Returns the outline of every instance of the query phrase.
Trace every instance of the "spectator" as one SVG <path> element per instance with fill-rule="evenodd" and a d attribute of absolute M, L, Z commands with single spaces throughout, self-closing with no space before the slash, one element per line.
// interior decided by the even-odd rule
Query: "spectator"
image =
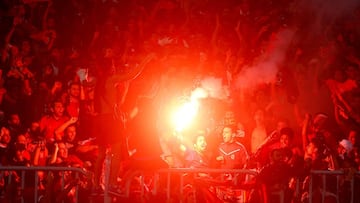
<path fill-rule="evenodd" d="M 262 187 L 264 196 L 266 202 L 280 202 L 278 193 L 282 191 L 285 197 L 283 202 L 291 202 L 292 194 L 288 186 L 291 178 L 295 175 L 292 173 L 292 169 L 284 160 L 282 153 L 279 149 L 275 149 L 271 151 L 270 158 L 270 163 L 260 170 L 258 177 L 257 175 L 257 180 Z"/>
<path fill-rule="evenodd" d="M 35 145 L 33 155 L 33 165 L 36 166 L 46 166 L 48 161 L 49 155 L 49 150 L 46 143 L 46 140 L 39 140 L 34 143 Z"/>
<path fill-rule="evenodd" d="M 67 115 L 68 115 L 71 117 L 79 117 L 80 105 L 80 99 L 81 85 L 78 83 L 71 83 L 68 88 L 68 96 L 66 106 L 65 105 Z"/>
<path fill-rule="evenodd" d="M 73 123 L 77 121 L 77 119 L 75 118 L 70 119 L 66 116 L 64 114 L 64 104 L 60 101 L 53 101 L 50 109 L 52 114 L 43 116 L 40 121 L 40 132 L 43 133 L 44 137 L 46 140 L 47 144 L 51 144 L 54 143 L 55 139 L 55 130 L 59 128 L 61 126 L 68 123 Z M 57 134 L 57 139 L 61 140 L 61 134 Z"/>
<path fill-rule="evenodd" d="M 66 143 L 60 142 L 57 143 L 54 143 L 54 151 L 49 160 L 49 164 L 51 165 L 58 166 L 62 166 L 67 167 L 65 166 L 76 167 L 83 167 L 83 161 L 81 161 L 75 154 L 69 155 L 68 150 L 65 144 Z"/>
<path fill-rule="evenodd" d="M 29 166 L 31 161 L 32 156 L 31 155 L 32 151 L 30 151 L 31 149 L 29 146 L 28 140 L 27 139 L 24 135 L 20 134 L 15 138 L 15 142 L 14 142 L 12 147 L 11 147 L 13 152 L 15 152 L 15 153 L 11 153 L 11 154 L 16 156 L 18 154 L 16 154 L 16 150 L 21 151 L 21 159 L 27 160 L 28 163 L 29 161 Z"/>
<path fill-rule="evenodd" d="M 3 165 L 8 165 L 10 160 L 9 161 L 10 147 L 11 138 L 10 133 L 8 129 L 4 127 L 1 127 L 0 138 L 0 164 Z"/>
<path fill-rule="evenodd" d="M 248 158 L 248 154 L 244 146 L 240 143 L 235 141 L 234 137 L 236 136 L 236 132 L 232 126 L 225 126 L 223 129 L 223 143 L 220 144 L 219 149 L 219 156 L 215 159 L 220 162 L 220 167 L 224 169 L 241 169 L 245 167 L 247 163 Z"/>
<path fill-rule="evenodd" d="M 351 143 L 354 148 L 359 146 L 359 141 L 360 143 L 358 131 L 356 130 L 350 130 L 348 134 L 348 139 Z"/>
<path fill-rule="evenodd" d="M 44 167 L 48 165 L 48 161 L 50 156 L 49 150 L 47 146 L 46 141 L 45 139 L 38 139 L 32 143 L 34 149 L 33 150 L 31 156 L 32 154 L 32 161 L 31 165 L 36 166 L 40 166 Z M 37 171 L 39 179 L 39 190 L 44 190 L 45 188 L 44 181 L 46 180 L 47 176 L 47 174 L 43 171 Z"/>
<path fill-rule="evenodd" d="M 83 161 L 87 164 L 87 167 L 90 167 L 94 165 L 98 151 L 98 145 L 93 144 L 94 141 L 90 138 L 86 140 L 79 140 L 77 137 L 77 130 L 76 125 L 72 124 L 65 129 L 64 137 L 63 141 L 67 148 L 70 155 L 75 155 L 77 156 Z"/>
<path fill-rule="evenodd" d="M 265 140 L 267 136 L 267 131 L 265 121 L 265 115 L 264 111 L 261 110 L 257 110 L 255 113 L 254 118 L 255 122 L 255 126 L 252 131 L 251 136 L 251 151 L 252 153 L 256 153 L 256 152 L 263 143 Z"/>
<path fill-rule="evenodd" d="M 9 116 L 7 127 L 9 130 L 12 137 L 13 142 L 15 142 L 17 137 L 21 134 L 25 133 L 25 128 L 22 126 L 19 114 L 15 113 L 11 113 Z"/>
<path fill-rule="evenodd" d="M 288 164 L 292 167 L 296 169 L 297 168 L 301 168 L 303 164 L 303 155 L 302 151 L 296 144 L 294 139 L 295 135 L 293 129 L 289 127 L 284 127 L 286 128 L 282 128 L 279 132 L 279 140 L 267 147 L 269 149 L 264 153 L 265 155 L 267 151 L 267 156 L 269 156 L 271 150 L 277 149 L 281 152 L 284 159 L 283 161 Z"/>
<path fill-rule="evenodd" d="M 193 149 L 188 149 L 185 153 L 185 160 L 186 164 L 185 165 L 186 167 L 195 168 L 209 168 L 210 166 L 210 159 L 209 155 L 206 150 L 207 148 L 207 143 L 205 135 L 203 131 L 201 131 L 196 135 L 195 136 Z"/>
<path fill-rule="evenodd" d="M 354 156 L 352 156 L 353 147 L 352 143 L 348 140 L 346 139 L 342 139 L 339 143 L 337 152 L 336 161 L 337 166 L 335 166 L 335 169 L 346 168 L 356 168 L 355 159 L 354 161 Z"/>

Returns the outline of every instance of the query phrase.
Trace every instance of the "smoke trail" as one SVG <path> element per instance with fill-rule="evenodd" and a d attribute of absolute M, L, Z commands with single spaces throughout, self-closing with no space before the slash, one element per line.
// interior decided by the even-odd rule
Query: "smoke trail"
<path fill-rule="evenodd" d="M 281 30 L 276 34 L 275 39 L 271 40 L 269 45 L 270 49 L 259 58 L 259 60 L 250 66 L 243 67 L 239 74 L 233 79 L 235 87 L 243 90 L 255 88 L 258 84 L 269 83 L 275 81 L 279 68 L 283 63 L 289 47 L 295 35 L 300 34 L 295 32 L 295 29 L 288 28 Z M 295 9 L 302 11 L 297 14 L 296 18 L 310 18 L 310 25 L 306 26 L 309 30 L 305 32 L 311 33 L 317 36 L 318 32 L 323 32 L 326 26 L 328 26 L 332 22 L 346 14 L 351 14 L 360 4 L 360 0 L 300 0 Z M 212 77 L 208 77 L 201 80 L 202 91 L 198 90 L 191 92 L 194 97 L 202 98 L 211 97 L 221 99 L 226 99 L 227 97 L 226 88 L 221 84 L 221 79 Z M 315 39 L 319 42 L 324 39 Z M 303 16 L 304 14 L 308 14 L 311 13 L 311 15 Z"/>
<path fill-rule="evenodd" d="M 286 55 L 287 50 L 294 36 L 294 31 L 290 29 L 285 29 L 276 34 L 276 38 L 270 42 L 270 50 L 261 57 L 261 59 L 255 65 L 243 67 L 243 68 L 235 79 L 235 87 L 239 89 L 251 89 L 255 87 L 259 84 L 265 83 L 269 83 L 275 81 L 276 76 L 279 67 L 284 60 Z"/>
<path fill-rule="evenodd" d="M 294 31 L 287 29 L 278 33 L 275 38 L 270 45 L 270 52 L 263 56 L 261 61 L 259 61 L 256 65 L 249 67 L 244 67 L 243 69 L 235 80 L 235 86 L 242 89 L 255 87 L 258 84 L 271 82 L 275 80 L 279 65 L 283 62 L 285 58 L 286 52 L 294 35 Z M 229 94 L 228 89 L 222 83 L 222 79 L 213 77 L 204 77 L 200 83 L 200 87 L 194 90 L 191 97 L 196 98 L 206 98 L 208 97 L 220 99 L 226 99 Z"/>
<path fill-rule="evenodd" d="M 212 98 L 221 99 L 225 99 L 228 97 L 229 93 L 227 88 L 222 83 L 222 78 L 212 77 L 213 76 L 209 76 L 204 78 L 200 80 L 200 86 L 192 91 L 191 96 L 192 99 L 197 99 L 208 98 L 208 97 Z"/>

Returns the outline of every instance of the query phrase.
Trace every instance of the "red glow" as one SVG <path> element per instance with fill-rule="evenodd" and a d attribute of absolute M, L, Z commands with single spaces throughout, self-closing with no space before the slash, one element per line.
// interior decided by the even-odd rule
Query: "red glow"
<path fill-rule="evenodd" d="M 175 130 L 179 132 L 183 130 L 191 124 L 193 120 L 196 116 L 198 112 L 199 106 L 199 102 L 196 100 L 198 99 L 191 99 L 191 100 L 184 103 L 176 109 L 175 108 L 174 113 L 172 119 L 175 129 Z"/>

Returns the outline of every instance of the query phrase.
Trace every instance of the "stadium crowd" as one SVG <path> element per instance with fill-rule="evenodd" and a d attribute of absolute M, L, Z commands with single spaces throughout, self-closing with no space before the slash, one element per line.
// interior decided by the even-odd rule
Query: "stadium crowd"
<path fill-rule="evenodd" d="M 360 118 L 360 54 L 360 4 L 355 0 L 342 1 L 264 0 L 128 0 L 0 0 L 0 6 L 0 65 L 0 166 L 64 166 L 79 167 L 94 174 L 89 179 L 83 180 L 83 191 L 101 191 L 104 158 L 112 153 L 110 184 L 117 191 L 122 178 L 133 168 L 128 160 L 137 160 L 140 164 L 156 168 L 169 167 L 240 169 L 246 168 L 259 170 L 257 181 L 271 190 L 287 189 L 286 202 L 308 202 L 305 187 L 301 199 L 294 198 L 290 182 L 295 178 L 306 184 L 311 169 L 359 171 L 360 167 L 359 142 Z M 180 130 L 171 125 L 169 114 L 174 107 L 189 100 L 199 88 L 206 91 L 206 96 L 199 97 L 200 107 L 196 119 L 189 128 Z M 0 173 L 0 191 L 5 201 L 11 202 L 16 195 L 7 182 L 7 173 Z M 47 174 L 39 172 L 39 190 L 43 192 L 43 202 L 51 201 L 57 196 L 45 196 L 50 181 Z M 340 202 L 349 202 L 349 179 L 343 178 Z M 257 202 L 258 196 L 254 193 L 250 201 Z M 74 199 L 69 194 L 64 200 L 70 202 Z M 15 184 L 21 176 L 14 172 Z"/>

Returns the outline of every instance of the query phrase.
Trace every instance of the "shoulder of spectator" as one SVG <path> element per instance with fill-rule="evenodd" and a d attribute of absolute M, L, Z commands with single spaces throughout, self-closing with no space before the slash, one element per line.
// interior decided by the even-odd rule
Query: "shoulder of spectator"
<path fill-rule="evenodd" d="M 244 146 L 241 142 L 235 141 L 234 143 L 242 147 L 244 147 Z"/>

